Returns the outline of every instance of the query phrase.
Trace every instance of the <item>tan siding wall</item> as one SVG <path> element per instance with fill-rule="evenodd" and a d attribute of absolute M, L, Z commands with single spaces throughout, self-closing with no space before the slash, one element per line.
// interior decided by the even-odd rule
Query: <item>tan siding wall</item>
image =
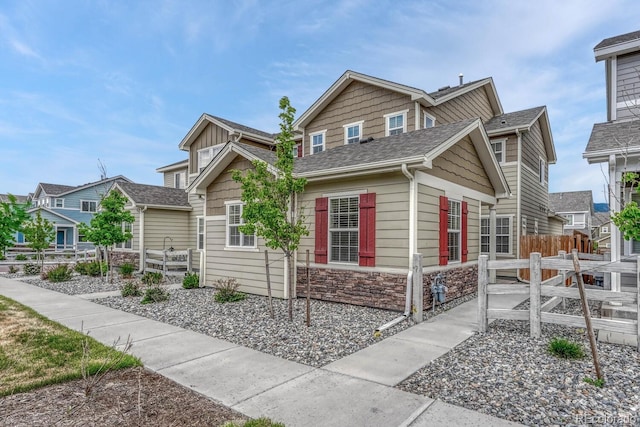
<path fill-rule="evenodd" d="M 453 182 L 457 183 L 486 194 L 493 194 L 494 190 L 479 159 L 478 154 L 469 137 L 467 136 L 448 150 L 436 158 L 433 162 L 433 167 L 429 174 Z"/>
<path fill-rule="evenodd" d="M 132 234 L 133 232 L 132 251 L 138 251 L 140 246 L 139 232 L 140 230 L 140 213 L 137 208 L 129 209 L 129 211 L 134 217 L 133 229 Z M 128 202 L 126 207 L 130 207 L 130 202 Z"/>
<path fill-rule="evenodd" d="M 540 185 L 537 174 L 523 167 L 522 169 L 521 208 L 521 214 L 527 217 L 527 235 L 534 234 L 534 219 L 538 219 L 538 234 L 548 234 L 549 230 L 548 219 L 548 191 L 546 185 Z"/>
<path fill-rule="evenodd" d="M 371 193 L 376 193 L 376 267 L 408 268 L 408 229 L 409 207 L 409 182 L 402 174 L 382 174 L 372 178 L 346 179 L 336 182 L 319 184 L 315 183 L 308 184 L 305 191 L 300 200 L 309 228 L 310 234 L 302 239 L 299 253 L 304 254 L 307 249 L 310 250 L 312 262 L 315 245 L 315 199 L 325 194 L 343 192 L 366 190 Z"/>
<path fill-rule="evenodd" d="M 190 173 L 198 173 L 197 156 L 197 151 L 200 149 L 219 144 L 228 142 L 229 138 L 229 133 L 224 129 L 210 123 L 201 133 L 191 145 L 190 147 L 189 164 L 189 169 Z"/>
<path fill-rule="evenodd" d="M 206 285 L 215 286 L 215 280 L 232 277 L 236 279 L 240 285 L 239 291 L 262 295 L 267 295 L 264 256 L 264 246 L 262 240 L 258 239 L 258 251 L 244 251 L 224 250 L 226 236 L 225 221 L 206 220 L 206 227 L 207 231 L 206 238 Z M 279 298 L 284 297 L 284 261 L 280 262 L 275 262 L 270 265 L 270 273 L 273 296 Z M 282 254 L 270 251 L 272 260 L 280 258 Z"/>
<path fill-rule="evenodd" d="M 507 255 L 516 256 L 517 244 L 517 224 L 518 220 L 516 215 L 517 211 L 517 165 L 513 164 L 511 165 L 503 165 L 502 170 L 512 192 L 512 197 L 507 199 L 501 199 L 496 205 L 496 216 L 505 216 L 512 215 L 511 228 L 511 234 L 510 232 L 512 253 Z M 483 207 L 482 214 L 484 216 L 489 216 L 489 211 L 488 207 Z M 500 254 L 500 256 L 504 256 L 506 254 Z"/>
<path fill-rule="evenodd" d="M 464 197 L 463 200 L 468 203 L 467 241 L 468 257 L 468 261 L 477 260 L 480 252 L 480 218 L 479 201 L 468 197 Z"/>
<path fill-rule="evenodd" d="M 186 188 L 188 177 L 187 168 L 184 169 L 176 170 L 175 170 L 163 173 L 163 185 L 164 187 L 175 188 L 175 180 L 174 178 L 176 173 L 180 173 L 180 172 L 184 173 L 185 185 Z"/>
<path fill-rule="evenodd" d="M 145 247 L 149 249 L 162 250 L 164 245 L 166 250 L 172 246 L 176 249 L 184 250 L 189 247 L 189 212 L 185 211 L 174 211 L 154 209 L 147 209 L 144 214 L 145 230 L 144 229 Z M 165 243 L 165 237 L 171 237 L 173 240 L 167 238 Z"/>
<path fill-rule="evenodd" d="M 510 135 L 507 137 L 506 148 L 506 162 L 518 162 L 518 139 L 516 135 Z"/>
<path fill-rule="evenodd" d="M 436 117 L 436 125 L 452 123 L 471 118 L 475 118 L 479 117 L 483 122 L 488 120 L 493 117 L 493 112 L 485 89 L 482 87 L 468 93 L 457 97 L 438 106 L 427 109 L 428 113 Z"/>
<path fill-rule="evenodd" d="M 438 265 L 439 259 L 439 197 L 444 195 L 444 191 L 422 185 L 418 185 L 418 233 L 417 240 L 418 252 L 423 255 L 423 266 Z"/>
<path fill-rule="evenodd" d="M 232 180 L 230 171 L 235 169 L 244 171 L 253 168 L 251 162 L 241 156 L 237 156 L 227 168 L 216 179 L 207 189 L 207 204 L 206 211 L 208 216 L 215 215 L 226 215 L 226 211 L 224 202 L 228 200 L 240 200 L 242 192 L 239 184 Z"/>
<path fill-rule="evenodd" d="M 385 114 L 392 113 L 408 109 L 407 118 L 407 131 L 415 130 L 415 104 L 408 96 L 375 86 L 359 82 L 352 82 L 326 107 L 305 127 L 305 153 L 310 153 L 310 134 L 327 129 L 325 147 L 329 149 L 337 146 L 344 145 L 344 125 L 363 120 L 362 134 L 363 138 L 371 137 L 380 138 L 385 136 Z"/>

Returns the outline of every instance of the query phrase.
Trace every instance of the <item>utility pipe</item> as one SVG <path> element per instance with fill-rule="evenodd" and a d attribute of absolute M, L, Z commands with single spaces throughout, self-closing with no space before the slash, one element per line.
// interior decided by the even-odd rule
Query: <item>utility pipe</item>
<path fill-rule="evenodd" d="M 375 331 L 373 336 L 378 337 L 381 335 L 381 332 L 395 325 L 408 318 L 411 313 L 412 288 L 413 278 L 413 271 L 409 271 L 407 275 L 406 295 L 405 302 L 405 310 L 402 315 L 379 327 Z"/>
<path fill-rule="evenodd" d="M 416 253 L 416 248 L 417 244 L 416 240 L 416 190 L 415 177 L 409 171 L 406 163 L 402 163 L 402 173 L 406 176 L 409 181 L 409 245 L 408 251 L 409 265 L 409 269 L 412 269 L 413 265 L 413 254 Z"/>

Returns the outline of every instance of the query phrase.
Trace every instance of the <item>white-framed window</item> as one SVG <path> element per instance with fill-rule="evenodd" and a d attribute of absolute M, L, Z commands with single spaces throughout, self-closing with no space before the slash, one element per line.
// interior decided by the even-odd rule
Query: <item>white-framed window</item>
<path fill-rule="evenodd" d="M 132 238 L 124 242 L 116 244 L 115 245 L 116 248 L 125 249 L 132 249 L 133 247 L 133 224 L 124 222 L 123 224 L 122 222 L 122 231 L 125 232 L 131 232 L 132 234 Z"/>
<path fill-rule="evenodd" d="M 54 201 L 54 207 L 57 208 L 64 208 L 64 199 L 62 198 L 55 198 Z"/>
<path fill-rule="evenodd" d="M 232 248 L 257 248 L 255 235 L 247 235 L 241 232 L 239 227 L 244 224 L 244 219 L 242 218 L 243 204 L 240 202 L 228 202 L 226 205 L 226 218 L 227 222 L 226 239 L 226 246 Z"/>
<path fill-rule="evenodd" d="M 460 261 L 461 259 L 461 202 L 459 201 L 449 199 L 448 204 L 448 261 L 453 262 Z"/>
<path fill-rule="evenodd" d="M 347 144 L 358 143 L 362 137 L 362 133 L 363 121 L 359 121 L 345 125 L 343 125 L 344 131 L 344 137 L 345 145 Z"/>
<path fill-rule="evenodd" d="M 352 196 L 329 198 L 329 262 L 352 263 L 358 263 L 359 239 L 359 195 Z"/>
<path fill-rule="evenodd" d="M 496 216 L 496 254 L 511 254 L 511 216 Z M 481 220 L 481 253 L 489 253 L 490 249 L 490 217 L 483 217 Z"/>
<path fill-rule="evenodd" d="M 573 226 L 574 224 L 574 215 L 572 214 L 562 214 L 561 216 L 566 219 L 565 227 L 568 226 Z"/>
<path fill-rule="evenodd" d="M 216 154 L 220 152 L 224 146 L 224 144 L 220 144 L 204 148 L 197 151 L 198 172 L 200 172 L 212 161 Z"/>
<path fill-rule="evenodd" d="M 491 145 L 497 161 L 502 164 L 505 160 L 505 144 L 506 140 L 504 139 L 500 139 L 502 140 L 497 140 L 491 141 Z"/>
<path fill-rule="evenodd" d="M 196 239 L 197 241 L 197 250 L 204 250 L 205 232 L 205 226 L 204 217 L 200 216 L 198 217 L 197 218 L 197 235 Z"/>
<path fill-rule="evenodd" d="M 93 201 L 81 200 L 80 205 L 81 203 L 81 212 L 97 212 L 98 201 Z"/>
<path fill-rule="evenodd" d="M 538 235 L 539 233 L 539 224 L 538 219 L 534 219 L 534 235 Z"/>
<path fill-rule="evenodd" d="M 186 172 L 182 171 L 183 172 L 178 172 L 174 173 L 174 188 L 181 189 L 187 188 L 186 187 Z"/>
<path fill-rule="evenodd" d="M 539 183 L 541 184 L 545 184 L 546 180 L 546 161 L 540 157 L 539 160 Z"/>
<path fill-rule="evenodd" d="M 601 229 L 601 233 L 609 233 L 609 227 L 607 226 L 602 226 Z"/>
<path fill-rule="evenodd" d="M 321 131 L 310 134 L 310 142 L 311 148 L 310 153 L 315 154 L 321 152 L 325 150 L 325 144 L 326 130 Z"/>
<path fill-rule="evenodd" d="M 385 120 L 386 124 L 385 132 L 385 136 L 395 135 L 400 134 L 406 132 L 407 114 L 408 110 L 404 110 L 406 111 L 397 112 L 384 115 Z"/>
<path fill-rule="evenodd" d="M 301 148 L 299 144 L 295 144 L 292 150 L 292 155 L 294 158 L 299 157 L 299 152 L 300 148 Z"/>
<path fill-rule="evenodd" d="M 523 216 L 521 220 L 521 234 L 524 236 L 528 235 L 527 234 L 527 217 Z"/>
<path fill-rule="evenodd" d="M 424 116 L 424 123 L 423 121 L 424 128 L 430 128 L 435 126 L 435 124 L 436 120 L 434 116 L 431 115 L 426 112 L 423 112 Z"/>

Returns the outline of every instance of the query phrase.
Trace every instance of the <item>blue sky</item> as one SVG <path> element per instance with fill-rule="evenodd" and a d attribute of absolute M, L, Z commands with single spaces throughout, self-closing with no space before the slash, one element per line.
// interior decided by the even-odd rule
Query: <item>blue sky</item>
<path fill-rule="evenodd" d="M 599 166 L 589 166 L 582 157 L 593 123 L 606 121 L 604 65 L 594 61 L 593 48 L 602 39 L 640 29 L 640 7 L 634 0 L 580 1 L 563 0 L 513 1 L 386 1 L 252 1 L 90 1 L 4 0 L 0 5 L 0 193 L 28 194 L 41 182 L 76 185 L 99 179 L 98 159 L 105 165 L 109 176 L 122 174 L 139 183 L 162 185 L 161 176 L 154 169 L 187 157 L 177 146 L 203 111 L 266 131 L 278 130 L 278 100 L 286 94 L 301 115 L 347 68 L 430 91 L 456 83 L 461 72 L 467 81 L 493 76 L 505 112 L 547 104 L 558 157 L 558 164 L 550 166 L 550 192 L 592 189 L 596 203 L 604 201 L 604 176 Z"/>

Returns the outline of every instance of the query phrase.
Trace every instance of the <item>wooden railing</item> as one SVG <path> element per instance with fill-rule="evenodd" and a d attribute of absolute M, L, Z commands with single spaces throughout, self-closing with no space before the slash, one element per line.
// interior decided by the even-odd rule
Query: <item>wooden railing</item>
<path fill-rule="evenodd" d="M 541 337 L 541 322 L 584 328 L 586 324 L 584 317 L 545 312 L 541 308 L 541 296 L 580 299 L 578 289 L 563 286 L 567 279 L 575 275 L 573 261 L 561 256 L 542 258 L 540 253 L 532 253 L 529 259 L 490 261 L 486 255 L 480 255 L 478 262 L 478 322 L 481 333 L 487 331 L 489 319 L 529 320 L 531 337 Z M 635 308 L 636 316 L 640 311 L 640 256 L 634 262 L 588 261 L 580 261 L 580 269 L 582 273 L 621 273 L 634 274 L 637 280 L 635 292 L 618 292 L 588 289 L 586 293 L 587 299 L 612 303 L 621 303 L 632 304 Z M 621 319 L 591 319 L 595 329 L 634 335 L 637 339 L 639 353 L 640 351 L 640 324 L 639 320 Z M 488 299 L 490 295 L 499 295 L 510 294 L 528 295 L 530 304 L 529 310 L 495 309 L 488 309 Z M 514 269 L 529 269 L 530 275 L 529 283 L 497 284 L 489 283 L 489 270 Z M 546 280 L 542 281 L 542 272 L 544 270 L 557 270 L 558 274 Z"/>
<path fill-rule="evenodd" d="M 179 251 L 145 249 L 141 262 L 144 272 L 159 272 L 165 275 L 181 276 L 188 272 L 192 271 L 192 263 L 193 257 L 191 248 Z"/>

